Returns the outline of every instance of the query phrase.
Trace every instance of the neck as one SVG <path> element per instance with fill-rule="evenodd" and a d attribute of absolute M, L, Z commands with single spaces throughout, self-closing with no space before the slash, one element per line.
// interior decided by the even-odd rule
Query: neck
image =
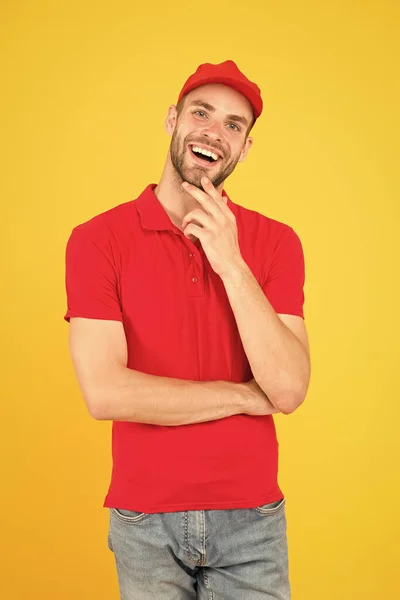
<path fill-rule="evenodd" d="M 164 169 L 158 185 L 154 190 L 155 195 L 169 216 L 172 222 L 182 231 L 182 222 L 185 215 L 192 210 L 196 208 L 201 208 L 200 203 L 181 187 L 182 179 L 176 171 L 172 164 L 169 151 Z M 222 194 L 223 183 L 216 189 Z"/>

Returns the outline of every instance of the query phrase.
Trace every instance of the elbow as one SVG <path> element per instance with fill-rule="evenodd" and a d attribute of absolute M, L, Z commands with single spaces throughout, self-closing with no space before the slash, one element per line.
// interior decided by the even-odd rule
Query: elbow
<path fill-rule="evenodd" d="M 288 415 L 292 413 L 300 407 L 306 398 L 309 382 L 309 378 L 301 381 L 295 386 L 292 381 L 289 386 L 273 394 L 269 395 L 268 392 L 265 392 L 274 406 L 282 413 Z"/>
<path fill-rule="evenodd" d="M 93 419 L 100 421 L 105 420 L 104 413 L 104 412 L 100 404 L 92 403 L 87 403 L 88 412 Z"/>
<path fill-rule="evenodd" d="M 283 403 L 277 403 L 277 407 L 280 411 L 282 413 L 286 415 L 292 414 L 302 403 L 304 400 L 299 401 L 298 399 L 292 399 L 289 401 L 287 401 Z"/>
<path fill-rule="evenodd" d="M 109 420 L 109 417 L 106 411 L 106 408 L 104 404 L 96 394 L 85 394 L 84 399 L 89 413 L 92 418 L 99 421 Z"/>
<path fill-rule="evenodd" d="M 278 394 L 277 396 L 271 399 L 272 404 L 282 413 L 286 415 L 292 414 L 298 408 L 299 408 L 304 401 L 306 396 L 306 392 L 296 392 L 290 391 L 290 392 Z"/>
<path fill-rule="evenodd" d="M 105 416 L 104 411 L 100 405 L 90 405 L 92 406 L 88 406 L 88 410 L 91 417 L 96 420 L 101 421 L 107 420 L 109 419 Z"/>

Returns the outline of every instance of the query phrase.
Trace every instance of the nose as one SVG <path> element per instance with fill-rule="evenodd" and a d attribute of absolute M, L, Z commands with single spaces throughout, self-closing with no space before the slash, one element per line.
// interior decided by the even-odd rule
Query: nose
<path fill-rule="evenodd" d="M 210 120 L 207 124 L 207 125 L 203 130 L 203 135 L 211 140 L 220 141 L 222 140 L 222 137 L 220 125 L 217 121 L 212 121 Z"/>

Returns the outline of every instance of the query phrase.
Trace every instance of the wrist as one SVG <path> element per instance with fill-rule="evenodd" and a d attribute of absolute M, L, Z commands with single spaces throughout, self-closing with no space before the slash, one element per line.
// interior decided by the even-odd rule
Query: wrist
<path fill-rule="evenodd" d="M 241 278 L 250 272 L 250 270 L 248 266 L 242 257 L 239 258 L 230 264 L 225 273 L 220 275 L 224 283 L 237 282 L 241 280 Z"/>

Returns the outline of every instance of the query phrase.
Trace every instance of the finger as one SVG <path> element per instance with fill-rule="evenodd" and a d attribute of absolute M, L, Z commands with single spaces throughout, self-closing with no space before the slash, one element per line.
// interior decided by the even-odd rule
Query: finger
<path fill-rule="evenodd" d="M 200 240 L 200 242 L 204 241 L 204 237 L 206 233 L 204 229 L 192 223 L 190 223 L 185 229 L 183 233 L 187 238 L 190 234 L 196 237 Z"/>
<path fill-rule="evenodd" d="M 205 176 L 204 175 L 201 179 L 201 183 L 203 188 L 209 196 L 211 196 L 215 202 L 219 205 L 222 201 L 221 197 L 219 193 L 214 186 L 209 178 Z"/>
<path fill-rule="evenodd" d="M 182 185 L 185 191 L 192 195 L 202 206 L 210 215 L 217 216 L 220 210 L 216 202 L 206 193 L 195 186 L 187 182 L 183 182 Z"/>
<path fill-rule="evenodd" d="M 225 197 L 221 196 L 212 183 L 208 177 L 204 176 L 201 180 L 202 185 L 208 195 L 212 197 L 224 215 L 231 218 L 234 215 L 227 205 L 227 201 Z"/>
<path fill-rule="evenodd" d="M 195 209 L 186 214 L 182 222 L 182 228 L 184 229 L 189 222 L 197 221 L 201 226 L 211 228 L 213 225 L 213 218 L 209 215 L 203 210 L 199 209 Z"/>

